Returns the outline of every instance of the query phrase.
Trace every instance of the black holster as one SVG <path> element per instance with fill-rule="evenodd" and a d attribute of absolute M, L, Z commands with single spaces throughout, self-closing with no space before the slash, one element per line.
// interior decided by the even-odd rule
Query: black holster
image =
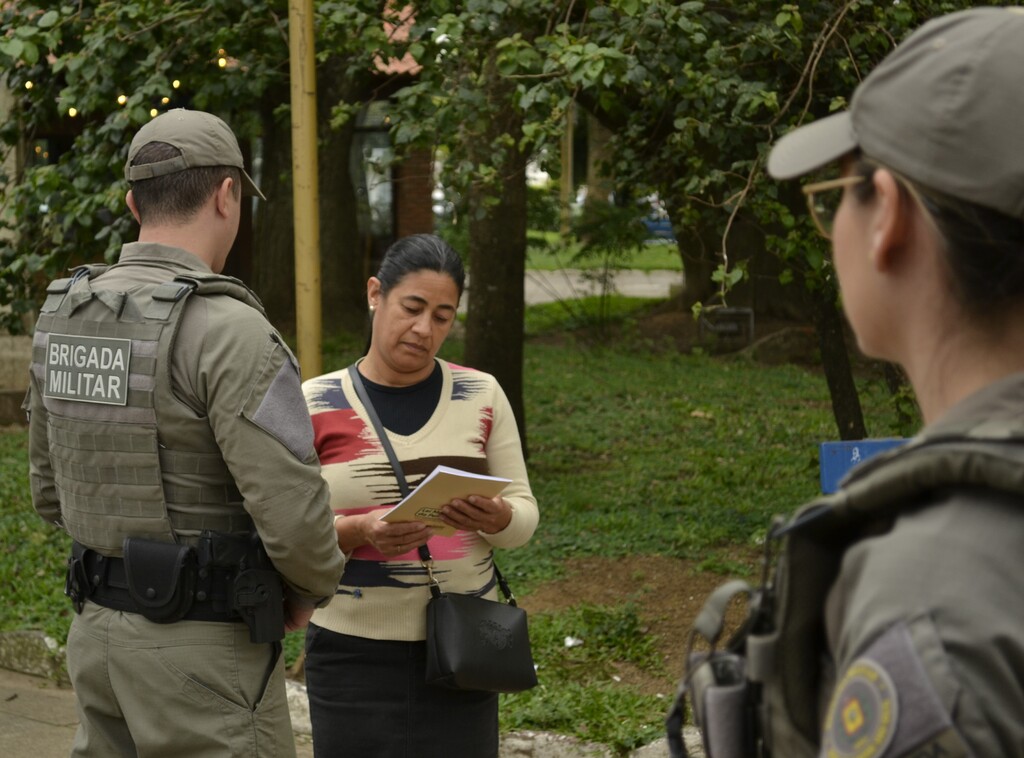
<path fill-rule="evenodd" d="M 230 606 L 249 627 L 251 641 L 255 643 L 275 642 L 284 638 L 284 597 L 282 580 L 266 553 L 264 546 L 255 533 L 247 538 L 204 531 L 197 546 L 200 556 L 200 563 L 206 571 L 200 570 L 200 586 L 207 577 L 224 570 L 232 571 L 233 579 Z"/>
<path fill-rule="evenodd" d="M 79 551 L 73 549 L 68 558 L 64 592 L 71 600 L 76 613 L 81 614 L 85 601 L 91 593 L 91 586 L 87 576 L 83 557 Z"/>

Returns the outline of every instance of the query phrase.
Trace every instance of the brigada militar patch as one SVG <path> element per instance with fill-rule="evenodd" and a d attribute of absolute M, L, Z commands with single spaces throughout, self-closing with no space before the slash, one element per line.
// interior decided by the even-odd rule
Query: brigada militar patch
<path fill-rule="evenodd" d="M 47 397 L 71 401 L 120 405 L 127 405 L 129 365 L 132 341 L 128 339 L 67 335 L 50 333 L 47 338 L 45 358 L 45 377 L 43 394 Z"/>
<path fill-rule="evenodd" d="M 825 724 L 825 755 L 829 758 L 875 758 L 883 755 L 894 737 L 899 714 L 899 706 L 895 687 L 887 672 L 869 658 L 859 658 L 848 668 L 833 696 Z"/>

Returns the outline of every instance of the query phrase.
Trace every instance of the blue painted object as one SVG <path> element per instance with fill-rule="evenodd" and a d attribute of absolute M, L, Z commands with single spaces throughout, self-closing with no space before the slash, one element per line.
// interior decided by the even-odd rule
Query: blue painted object
<path fill-rule="evenodd" d="M 826 494 L 835 492 L 842 477 L 851 469 L 858 464 L 877 454 L 906 442 L 906 438 L 881 438 L 847 441 L 823 442 L 819 444 L 819 463 L 821 491 Z"/>
<path fill-rule="evenodd" d="M 648 242 L 675 242 L 676 238 L 670 221 L 667 217 L 661 218 L 653 214 L 644 218 L 643 221 L 647 229 L 649 236 Z"/>

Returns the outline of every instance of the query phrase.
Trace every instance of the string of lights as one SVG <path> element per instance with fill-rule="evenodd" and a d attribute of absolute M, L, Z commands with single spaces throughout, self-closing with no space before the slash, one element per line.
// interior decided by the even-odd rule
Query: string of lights
<path fill-rule="evenodd" d="M 219 49 L 216 60 L 216 65 L 222 69 L 233 68 L 238 62 L 228 57 L 225 49 Z M 116 101 L 120 106 L 124 106 L 128 101 L 128 96 L 122 93 L 117 96 Z M 78 116 L 79 112 L 76 107 L 72 106 L 66 111 L 69 117 L 74 118 Z M 171 103 L 171 96 L 165 96 L 160 99 L 160 104 L 165 106 Z M 174 79 L 171 84 L 172 88 L 176 90 L 181 88 L 181 81 L 178 79 Z M 160 112 L 160 108 L 152 107 L 149 112 L 151 117 L 156 117 Z M 35 87 L 33 81 L 28 80 L 24 84 L 25 90 L 31 90 Z"/>

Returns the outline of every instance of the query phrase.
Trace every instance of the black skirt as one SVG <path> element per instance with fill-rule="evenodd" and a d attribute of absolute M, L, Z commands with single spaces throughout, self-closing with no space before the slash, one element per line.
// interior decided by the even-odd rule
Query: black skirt
<path fill-rule="evenodd" d="M 344 758 L 359 756 L 381 758 L 495 758 L 498 753 L 498 697 L 495 693 L 451 690 L 425 685 L 425 642 L 381 641 L 339 634 L 310 623 L 306 636 L 305 676 L 310 707 L 314 754 L 315 758 Z"/>

